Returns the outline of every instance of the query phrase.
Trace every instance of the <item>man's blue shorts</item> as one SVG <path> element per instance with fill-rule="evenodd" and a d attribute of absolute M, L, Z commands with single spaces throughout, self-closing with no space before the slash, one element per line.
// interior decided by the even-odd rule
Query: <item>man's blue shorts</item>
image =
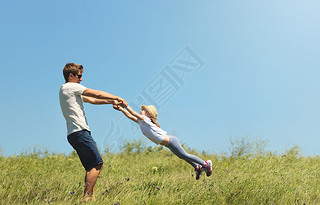
<path fill-rule="evenodd" d="M 93 139 L 89 130 L 81 130 L 68 135 L 67 139 L 70 144 L 76 151 L 79 157 L 82 164 L 86 170 L 87 171 L 98 165 L 103 164 L 103 161 L 100 154 L 96 143 Z"/>

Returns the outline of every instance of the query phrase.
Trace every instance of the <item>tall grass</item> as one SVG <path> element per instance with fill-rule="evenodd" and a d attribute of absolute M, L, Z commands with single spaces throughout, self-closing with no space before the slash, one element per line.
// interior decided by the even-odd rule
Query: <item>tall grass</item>
<path fill-rule="evenodd" d="M 320 204 L 320 185 L 319 181 L 320 169 L 320 160 L 319 156 L 309 157 L 299 156 L 297 148 L 290 149 L 284 156 L 270 153 L 251 155 L 220 156 L 196 153 L 192 150 L 187 150 L 205 159 L 211 159 L 213 163 L 213 173 L 211 177 L 202 176 L 200 180 L 196 181 L 192 167 L 166 149 L 158 147 L 145 147 L 140 143 L 140 149 L 131 147 L 137 146 L 138 142 L 126 142 L 122 148 L 122 152 L 118 154 L 109 153 L 103 156 L 105 165 L 96 185 L 96 201 L 87 204 L 271 204 Z M 30 153 L 23 153 L 18 156 L 0 157 L 0 204 L 77 204 L 81 202 L 84 185 L 84 170 L 76 154 L 64 155 L 50 154 L 45 151 L 34 150 Z"/>

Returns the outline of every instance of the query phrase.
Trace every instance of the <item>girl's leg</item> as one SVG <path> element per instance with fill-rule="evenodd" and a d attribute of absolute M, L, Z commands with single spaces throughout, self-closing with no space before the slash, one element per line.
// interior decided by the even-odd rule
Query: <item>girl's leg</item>
<path fill-rule="evenodd" d="M 196 168 L 199 163 L 202 166 L 206 165 L 205 164 L 205 162 L 203 160 L 196 156 L 191 154 L 189 154 L 184 150 L 179 141 L 179 139 L 174 136 L 170 136 L 169 143 L 167 146 L 172 152 L 180 158 L 183 159 L 190 164 L 195 168 Z"/>

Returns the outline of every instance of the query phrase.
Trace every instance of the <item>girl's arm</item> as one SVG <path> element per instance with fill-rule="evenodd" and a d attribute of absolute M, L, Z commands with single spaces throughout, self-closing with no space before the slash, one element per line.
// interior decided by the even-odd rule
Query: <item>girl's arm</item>
<path fill-rule="evenodd" d="M 135 117 L 140 120 L 143 120 L 143 116 L 134 111 L 130 106 L 127 106 L 126 108 L 129 112 L 129 113 Z"/>
<path fill-rule="evenodd" d="M 121 107 L 119 107 L 119 110 L 126 116 L 133 121 L 137 123 L 138 123 L 138 118 L 130 114 L 128 111 Z"/>

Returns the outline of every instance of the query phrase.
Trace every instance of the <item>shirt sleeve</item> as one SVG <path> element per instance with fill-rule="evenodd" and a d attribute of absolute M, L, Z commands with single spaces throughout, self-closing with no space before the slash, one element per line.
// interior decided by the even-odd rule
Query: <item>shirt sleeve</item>
<path fill-rule="evenodd" d="M 150 121 L 150 120 L 147 116 L 143 115 L 143 121 L 148 122 L 146 121 Z"/>
<path fill-rule="evenodd" d="M 143 118 L 142 120 L 138 119 L 138 124 L 141 125 L 144 121 L 146 124 L 146 120 L 149 119 L 145 116 L 143 115 L 142 114 Z"/>
<path fill-rule="evenodd" d="M 74 84 L 71 89 L 71 92 L 75 94 L 76 95 L 82 95 L 82 94 L 86 88 L 86 87 L 77 83 L 74 83 Z"/>

